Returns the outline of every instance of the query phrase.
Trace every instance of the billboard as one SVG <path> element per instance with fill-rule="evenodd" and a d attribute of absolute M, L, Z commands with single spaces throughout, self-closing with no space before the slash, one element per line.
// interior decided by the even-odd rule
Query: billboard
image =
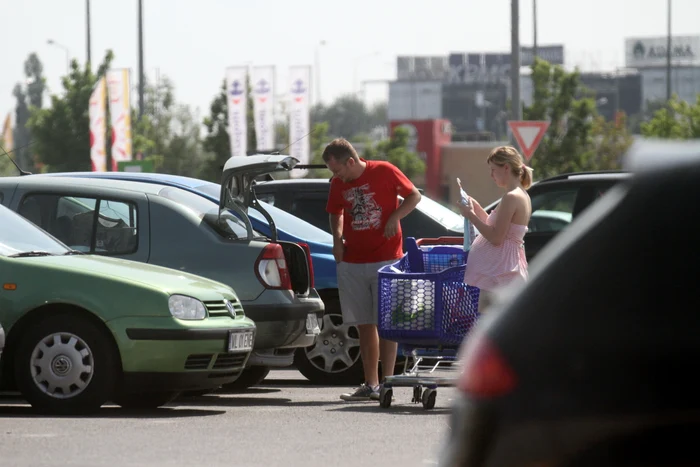
<path fill-rule="evenodd" d="M 471 83 L 476 82 L 483 83 L 504 81 L 509 79 L 511 54 L 507 53 L 453 53 L 448 56 L 403 56 L 397 57 L 397 81 L 441 81 L 452 84 L 459 83 Z M 556 65 L 564 65 L 564 45 L 548 45 L 546 46 L 538 46 L 538 56 Z M 533 60 L 533 47 L 521 47 L 521 66 L 527 67 L 531 65 Z"/>
<path fill-rule="evenodd" d="M 643 38 L 626 38 L 625 43 L 626 66 L 632 68 L 660 67 L 666 66 L 668 53 L 667 50 L 667 36 Z M 671 43 L 671 59 L 673 65 L 700 66 L 700 36 L 673 36 Z"/>

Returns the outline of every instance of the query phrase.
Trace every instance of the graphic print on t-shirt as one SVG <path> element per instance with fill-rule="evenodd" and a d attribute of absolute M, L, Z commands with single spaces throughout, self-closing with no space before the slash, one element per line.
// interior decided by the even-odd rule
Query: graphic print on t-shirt
<path fill-rule="evenodd" d="M 352 218 L 352 229 L 357 231 L 381 228 L 381 221 L 382 209 L 377 203 L 374 198 L 375 193 L 370 191 L 370 184 L 361 185 L 363 186 L 351 188 L 343 192 L 344 199 L 351 204 L 350 214 Z"/>

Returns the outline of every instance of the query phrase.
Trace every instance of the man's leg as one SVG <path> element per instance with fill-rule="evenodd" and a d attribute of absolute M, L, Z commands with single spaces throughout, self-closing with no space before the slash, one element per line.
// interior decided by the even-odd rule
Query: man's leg
<path fill-rule="evenodd" d="M 348 401 L 355 401 L 370 400 L 371 395 L 378 386 L 378 373 L 379 343 L 376 322 L 372 315 L 372 308 L 373 302 L 371 294 L 372 288 L 365 271 L 365 264 L 351 264 L 342 262 L 338 267 L 338 286 L 341 309 L 344 323 L 357 326 L 359 332 L 360 352 L 364 367 L 365 381 L 358 389 L 351 393 L 341 394 L 341 399 Z"/>
<path fill-rule="evenodd" d="M 379 384 L 378 369 L 380 354 L 380 343 L 378 335 L 377 326 L 373 324 L 363 324 L 358 326 L 360 345 L 360 352 L 363 364 L 364 374 L 366 383 L 373 388 Z"/>
<path fill-rule="evenodd" d="M 380 349 L 380 357 L 382 364 L 382 372 L 384 377 L 393 375 L 395 370 L 395 366 L 397 355 L 397 351 L 398 345 L 396 342 L 390 341 L 384 339 L 380 339 L 379 345 Z"/>

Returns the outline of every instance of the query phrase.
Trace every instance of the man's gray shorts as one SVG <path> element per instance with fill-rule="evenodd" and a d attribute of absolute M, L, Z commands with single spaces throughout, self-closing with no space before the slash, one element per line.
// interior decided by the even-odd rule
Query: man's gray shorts
<path fill-rule="evenodd" d="M 337 275 L 339 294 L 343 323 L 352 325 L 371 324 L 377 325 L 378 321 L 378 270 L 385 265 L 396 263 L 397 259 L 387 261 L 371 263 L 353 263 L 341 262 L 337 264 Z"/>

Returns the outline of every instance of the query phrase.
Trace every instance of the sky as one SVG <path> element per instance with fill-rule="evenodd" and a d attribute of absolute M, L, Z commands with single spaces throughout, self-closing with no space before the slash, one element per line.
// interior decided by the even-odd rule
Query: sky
<path fill-rule="evenodd" d="M 319 65 L 320 99 L 325 103 L 342 95 L 362 90 L 361 81 L 395 79 L 397 55 L 447 55 L 452 52 L 509 52 L 511 39 L 510 0 L 355 0 L 351 2 L 308 0 L 143 0 L 144 20 L 144 72 L 152 80 L 158 72 L 174 81 L 176 99 L 205 115 L 224 78 L 225 67 L 237 65 L 276 65 L 277 88 L 285 91 L 289 65 Z M 566 67 L 587 70 L 611 70 L 624 65 L 624 40 L 628 37 L 665 36 L 667 25 L 667 0 L 538 0 L 538 44 L 564 44 Z M 32 51 L 41 59 L 51 93 L 59 93 L 68 55 L 83 63 L 86 58 L 86 0 L 0 0 L 3 39 L 0 43 L 0 117 L 14 110 L 13 86 L 23 80 L 23 62 Z M 115 52 L 114 68 L 131 68 L 133 84 L 138 74 L 137 0 L 91 0 L 92 62 L 99 63 L 108 48 Z M 673 0 L 672 29 L 675 35 L 700 35 L 700 0 Z M 520 0 L 520 44 L 531 45 L 533 33 L 532 0 Z M 369 103 L 388 99 L 388 86 L 384 83 L 366 84 L 364 97 Z M 134 91 L 131 104 L 136 108 L 138 100 Z M 63 47 L 47 44 L 49 38 Z"/>

